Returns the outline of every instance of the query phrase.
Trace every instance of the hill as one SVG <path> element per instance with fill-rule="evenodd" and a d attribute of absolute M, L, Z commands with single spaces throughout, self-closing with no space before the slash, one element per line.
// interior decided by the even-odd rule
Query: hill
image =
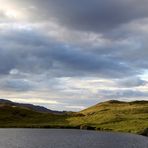
<path fill-rule="evenodd" d="M 34 111 L 46 113 L 62 114 L 65 112 L 55 111 L 51 110 L 46 108 L 42 106 L 39 106 L 31 104 L 18 103 L 3 99 L 0 99 L 0 104 L 6 104 L 12 106 L 22 107 L 30 109 Z"/>
<path fill-rule="evenodd" d="M 140 133 L 144 132 L 148 127 L 148 101 L 142 101 L 126 102 L 122 102 L 114 100 L 113 100 L 101 103 L 86 109 L 80 112 L 83 116 L 79 117 L 72 117 L 68 119 L 71 125 L 82 125 L 82 128 L 93 128 L 99 130 L 103 130 L 114 131 L 123 132 Z"/>
<path fill-rule="evenodd" d="M 66 122 L 67 115 L 62 115 L 51 113 L 38 112 L 25 107 L 12 106 L 8 104 L 0 104 L 0 127 L 2 128 L 6 128 L 17 127 L 22 128 L 26 127 L 31 128 L 36 128 L 55 127 L 63 126 L 67 121 Z"/>
<path fill-rule="evenodd" d="M 31 108 L 17 105 L 10 103 L 9 100 L 5 101 L 1 99 L 0 106 L 0 127 L 20 127 L 43 128 L 77 128 L 84 129 L 103 130 L 108 131 L 127 132 L 145 135 L 148 135 L 148 101 L 121 102 L 114 100 L 109 101 L 101 103 L 98 104 L 76 113 L 70 112 L 66 112 L 62 114 L 56 114 L 53 112 L 45 112 L 37 111 Z"/>

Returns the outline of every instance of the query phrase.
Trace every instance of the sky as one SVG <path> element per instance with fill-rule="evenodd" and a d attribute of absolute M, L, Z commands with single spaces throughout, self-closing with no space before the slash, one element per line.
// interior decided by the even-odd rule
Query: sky
<path fill-rule="evenodd" d="M 148 12 L 148 0 L 89 0 L 0 0 L 0 88 L 0 98 L 8 99 L 14 101 L 24 103 L 31 103 L 44 106 L 50 109 L 57 110 L 65 110 L 78 111 L 102 101 L 113 100 L 121 100 L 125 101 L 140 100 L 148 100 Z"/>

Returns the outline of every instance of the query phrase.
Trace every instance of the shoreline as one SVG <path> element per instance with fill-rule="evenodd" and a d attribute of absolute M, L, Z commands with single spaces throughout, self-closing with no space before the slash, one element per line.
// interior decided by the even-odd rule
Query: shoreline
<path fill-rule="evenodd" d="M 81 126 L 54 126 L 48 125 L 40 126 L 34 125 L 24 126 L 20 126 L 14 125 L 12 126 L 0 126 L 0 129 L 14 129 L 12 128 L 17 129 L 67 129 L 71 130 L 69 129 L 76 130 L 83 130 L 92 131 L 105 132 L 118 133 L 129 134 L 140 135 L 146 137 L 148 137 L 148 128 L 142 131 L 137 132 L 139 133 L 130 132 L 122 131 L 118 131 L 110 129 L 102 129 L 104 128 L 100 129 L 96 129 L 98 128 L 88 126 L 88 128 L 84 127 L 86 128 L 82 128 Z"/>

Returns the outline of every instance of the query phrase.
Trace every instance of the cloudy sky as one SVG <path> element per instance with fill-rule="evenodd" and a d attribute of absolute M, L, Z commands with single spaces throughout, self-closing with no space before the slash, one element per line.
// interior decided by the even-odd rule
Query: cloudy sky
<path fill-rule="evenodd" d="M 57 0 L 0 0 L 0 88 L 0 98 L 9 99 L 13 101 L 43 105 L 51 109 L 58 110 L 80 110 L 99 102 L 112 99 L 125 100 L 148 100 L 148 0 Z"/>

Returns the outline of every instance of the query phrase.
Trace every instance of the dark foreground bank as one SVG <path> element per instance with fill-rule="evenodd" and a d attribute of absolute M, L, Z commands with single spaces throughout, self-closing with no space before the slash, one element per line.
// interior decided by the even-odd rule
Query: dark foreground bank
<path fill-rule="evenodd" d="M 130 134 L 117 133 L 101 132 L 91 131 L 81 130 L 77 130 L 57 129 L 0 129 L 0 147 L 3 148 L 55 148 L 99 148 L 129 148 L 148 148 L 148 138 L 142 136 Z"/>

